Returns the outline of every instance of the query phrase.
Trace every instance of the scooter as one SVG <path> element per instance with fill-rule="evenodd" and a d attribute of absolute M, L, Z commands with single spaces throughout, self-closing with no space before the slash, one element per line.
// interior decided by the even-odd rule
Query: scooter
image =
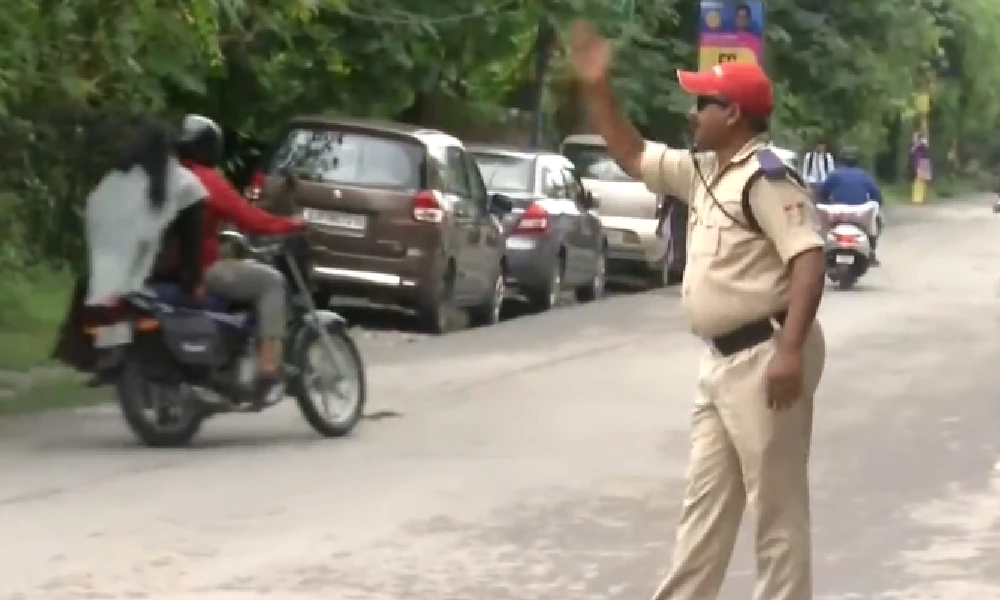
<path fill-rule="evenodd" d="M 872 265 L 873 252 L 870 232 L 878 234 L 880 226 L 878 202 L 870 201 L 860 206 L 831 205 L 819 204 L 817 208 L 825 230 L 825 254 L 828 278 L 842 290 L 852 289 L 859 279 L 864 276 Z"/>

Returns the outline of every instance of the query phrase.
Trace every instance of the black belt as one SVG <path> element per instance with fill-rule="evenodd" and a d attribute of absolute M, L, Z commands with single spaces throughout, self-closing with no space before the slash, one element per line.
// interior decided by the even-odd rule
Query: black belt
<path fill-rule="evenodd" d="M 742 326 L 733 331 L 711 339 L 710 342 L 716 351 L 723 356 L 729 356 L 751 348 L 772 338 L 776 328 L 775 321 L 779 326 L 783 326 L 788 311 L 782 311 L 772 316 L 761 319 Z"/>

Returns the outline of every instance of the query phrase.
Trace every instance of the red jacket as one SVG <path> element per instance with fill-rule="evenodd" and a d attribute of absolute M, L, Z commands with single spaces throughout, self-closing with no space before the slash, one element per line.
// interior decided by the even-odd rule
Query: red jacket
<path fill-rule="evenodd" d="M 181 162 L 197 176 L 208 192 L 204 222 L 201 257 L 203 272 L 218 260 L 220 256 L 218 234 L 223 223 L 231 223 L 243 232 L 260 235 L 277 235 L 291 233 L 300 228 L 296 221 L 289 218 L 271 214 L 251 204 L 220 174 L 214 169 L 188 161 Z"/>

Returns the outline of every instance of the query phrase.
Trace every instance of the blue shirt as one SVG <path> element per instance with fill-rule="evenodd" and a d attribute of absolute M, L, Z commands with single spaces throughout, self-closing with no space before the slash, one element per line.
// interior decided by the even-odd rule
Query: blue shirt
<path fill-rule="evenodd" d="M 883 197 L 873 178 L 863 169 L 856 167 L 839 167 L 831 173 L 821 186 L 819 203 L 859 206 L 864 204 L 870 200 L 874 200 L 881 206 L 883 202 Z"/>

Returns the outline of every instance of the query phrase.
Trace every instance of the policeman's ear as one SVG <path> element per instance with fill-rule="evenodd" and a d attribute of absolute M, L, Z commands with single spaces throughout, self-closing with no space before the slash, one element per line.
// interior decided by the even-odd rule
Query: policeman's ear
<path fill-rule="evenodd" d="M 741 119 L 742 115 L 740 107 L 737 104 L 733 103 L 727 107 L 727 111 L 726 124 L 728 127 L 732 127 L 736 125 Z"/>

